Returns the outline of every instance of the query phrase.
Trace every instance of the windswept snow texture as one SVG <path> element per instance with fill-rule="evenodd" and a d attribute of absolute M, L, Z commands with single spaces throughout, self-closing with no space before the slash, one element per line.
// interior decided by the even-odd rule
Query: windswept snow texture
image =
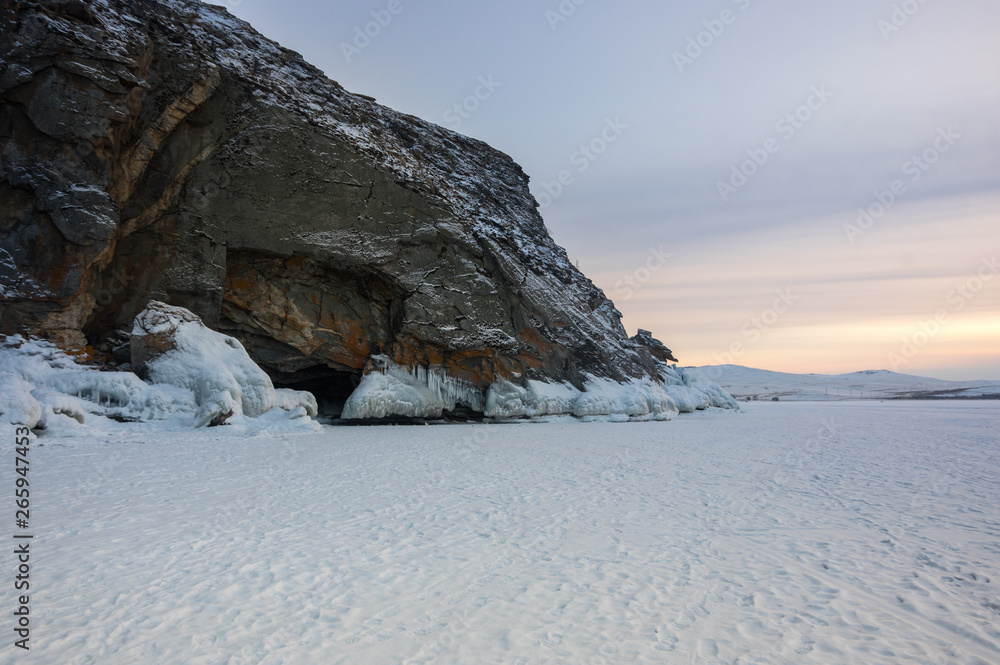
<path fill-rule="evenodd" d="M 1000 381 L 951 381 L 901 374 L 887 370 L 871 370 L 839 375 L 807 374 L 790 374 L 733 365 L 686 368 L 691 375 L 700 379 L 718 382 L 726 390 L 738 399 L 754 398 L 758 399 L 805 400 L 884 399 L 1000 399 Z"/>
<path fill-rule="evenodd" d="M 229 346 L 225 337 L 202 327 L 202 331 L 188 330 L 177 336 L 185 345 L 157 359 L 152 376 L 154 383 L 147 383 L 131 372 L 111 372 L 80 364 L 49 342 L 20 336 L 0 337 L 0 423 L 23 425 L 44 430 L 46 437 L 81 436 L 85 437 L 118 431 L 157 431 L 207 425 L 220 414 L 233 414 L 220 420 L 244 433 L 273 430 L 314 431 L 321 428 L 311 417 L 316 415 L 316 400 L 311 394 L 287 390 L 275 391 L 266 375 L 241 351 Z M 267 409 L 251 411 L 257 418 L 245 416 L 246 394 L 262 394 L 264 386 L 251 383 L 246 377 L 263 377 L 270 392 L 265 394 Z M 231 352 L 227 358 L 220 345 Z M 207 376 L 208 368 L 216 373 Z"/>
<path fill-rule="evenodd" d="M 680 412 L 688 413 L 709 408 L 738 408 L 737 402 L 716 384 L 709 382 L 694 382 L 680 369 L 660 364 L 660 382 L 647 379 L 633 379 L 621 382 L 589 375 L 582 391 L 567 383 L 556 384 L 530 380 L 525 387 L 501 379 L 484 392 L 469 384 L 432 369 L 407 370 L 396 365 L 387 357 L 375 356 L 374 366 L 347 401 L 342 416 L 346 420 L 382 419 L 391 416 L 438 418 L 457 407 L 468 408 L 492 418 L 530 418 L 553 415 L 572 415 L 585 420 L 669 420 Z"/>
<path fill-rule="evenodd" d="M 96 438 L 53 440 L 31 450 L 33 542 L 31 652 L 0 649 L 0 663 L 81 665 L 251 663 L 265 665 L 429 663 L 523 664 L 990 665 L 1000 662 L 1000 404 L 993 402 L 845 402 L 747 405 L 743 412 L 711 410 L 669 423 L 584 423 L 569 419 L 531 424 L 342 428 L 295 436 L 234 436 L 229 428 L 165 434 L 114 433 Z M 0 476 L 3 487 L 13 486 L 13 464 L 4 464 Z M 1 577 L 13 580 L 13 556 L 3 556 Z M 4 604 L 12 607 L 12 591 L 4 584 Z"/>

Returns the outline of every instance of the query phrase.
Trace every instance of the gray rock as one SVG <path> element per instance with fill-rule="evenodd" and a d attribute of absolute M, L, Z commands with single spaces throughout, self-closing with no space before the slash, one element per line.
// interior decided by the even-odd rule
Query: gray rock
<path fill-rule="evenodd" d="M 510 157 L 482 143 L 351 94 L 295 54 L 270 41 L 222 9 L 191 0 L 98 0 L 88 3 L 63 0 L 3 4 L 0 124 L 0 196 L 19 205 L 0 212 L 0 241 L 14 267 L 37 290 L 14 290 L 0 300 L 0 331 L 41 334 L 68 346 L 104 345 L 153 299 L 189 309 L 215 329 L 237 338 L 280 387 L 322 385 L 334 402 L 349 393 L 372 354 L 384 354 L 403 367 L 432 366 L 476 386 L 532 378 L 583 383 L 585 373 L 616 379 L 656 376 L 657 361 L 643 340 L 629 341 L 613 303 L 568 261 L 546 230 L 522 170 Z"/>
<path fill-rule="evenodd" d="M 664 362 L 678 362 L 671 350 L 664 345 L 661 341 L 653 337 L 651 332 L 643 329 L 639 329 L 636 335 L 631 338 L 634 343 L 645 348 L 654 357 Z"/>

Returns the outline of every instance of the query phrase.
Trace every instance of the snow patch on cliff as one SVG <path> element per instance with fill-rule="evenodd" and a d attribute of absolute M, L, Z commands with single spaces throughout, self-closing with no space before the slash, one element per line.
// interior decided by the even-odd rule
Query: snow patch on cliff
<path fill-rule="evenodd" d="M 54 295 L 35 280 L 20 270 L 11 254 L 6 249 L 0 248 L 0 299 L 11 299 L 26 297 L 44 297 Z"/>

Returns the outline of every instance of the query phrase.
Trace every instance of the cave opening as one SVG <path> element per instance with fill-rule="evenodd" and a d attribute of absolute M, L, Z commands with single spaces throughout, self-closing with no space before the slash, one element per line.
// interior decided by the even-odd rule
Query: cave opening
<path fill-rule="evenodd" d="M 459 404 L 452 410 L 445 410 L 442 415 L 442 419 L 448 422 L 469 423 L 481 423 L 485 421 L 485 415 L 481 410 L 477 410 L 469 406 Z"/>
<path fill-rule="evenodd" d="M 330 422 L 339 419 L 348 398 L 360 383 L 362 376 L 362 371 L 340 370 L 323 366 L 316 366 L 291 372 L 269 372 L 275 388 L 311 392 L 317 400 L 319 413 L 318 418 L 321 422 Z"/>

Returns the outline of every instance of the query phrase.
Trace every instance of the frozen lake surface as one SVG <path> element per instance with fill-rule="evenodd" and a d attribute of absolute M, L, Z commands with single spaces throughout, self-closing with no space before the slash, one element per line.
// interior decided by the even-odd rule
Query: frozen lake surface
<path fill-rule="evenodd" d="M 32 650 L 12 647 L 13 555 L 2 556 L 6 644 L 0 650 L 0 663 L 397 665 L 423 663 L 460 664 L 861 664 L 994 665 L 1000 662 L 1000 402 L 749 403 L 741 413 L 713 411 L 659 423 L 612 424 L 559 421 L 542 424 L 327 428 L 323 433 L 239 438 L 218 430 L 69 439 L 40 439 L 32 449 Z M 13 460 L 2 466 L 2 491 L 12 496 Z"/>

